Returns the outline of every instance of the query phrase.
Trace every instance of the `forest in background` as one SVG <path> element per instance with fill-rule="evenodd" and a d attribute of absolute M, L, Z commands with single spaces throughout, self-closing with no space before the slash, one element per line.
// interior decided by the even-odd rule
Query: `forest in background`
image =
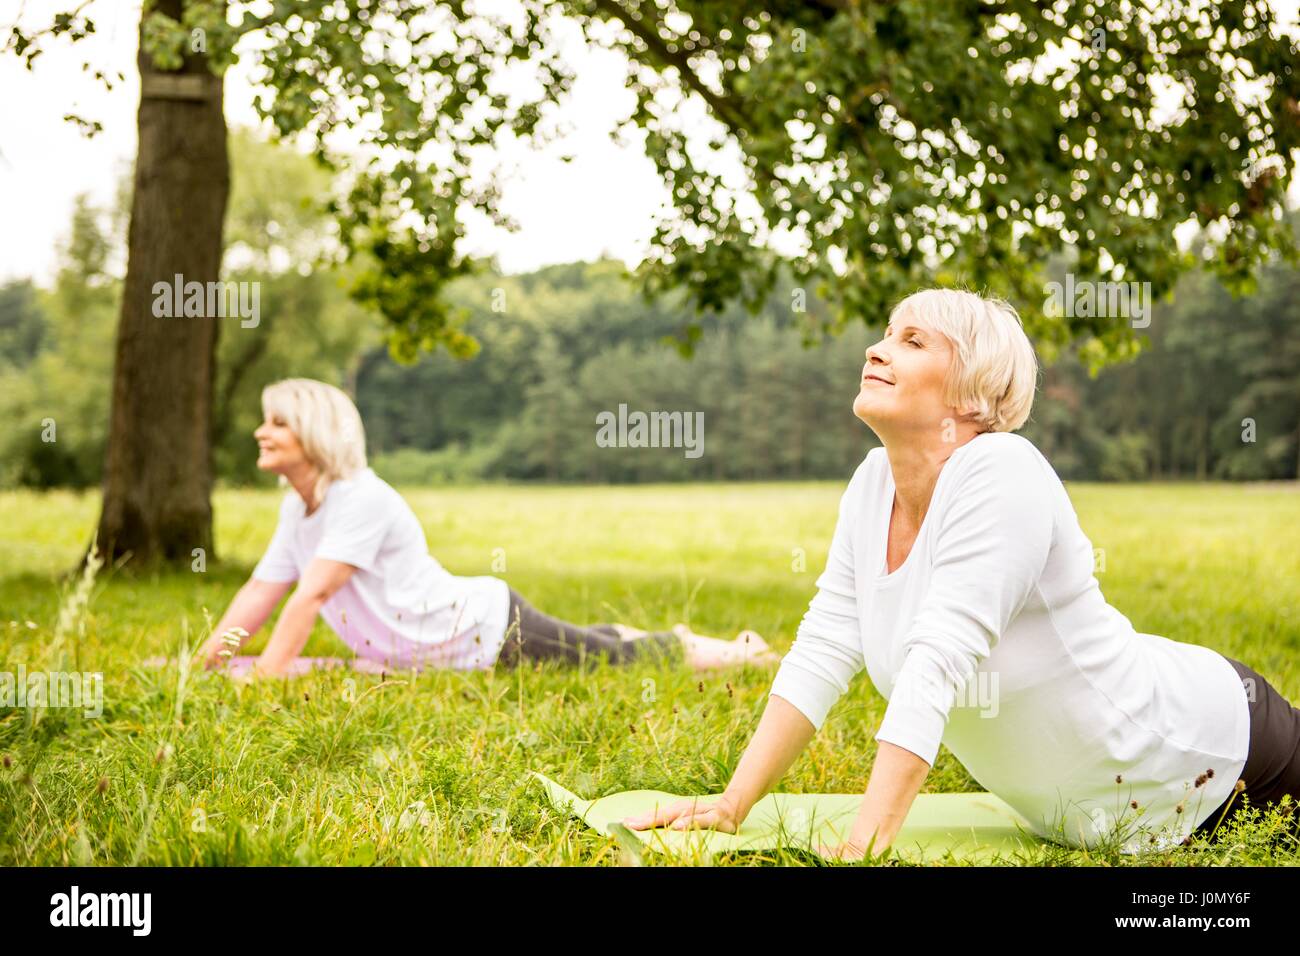
<path fill-rule="evenodd" d="M 455 281 L 449 299 L 470 316 L 465 327 L 482 345 L 473 359 L 428 354 L 413 366 L 395 364 L 382 343 L 379 327 L 344 292 L 343 273 L 327 264 L 334 236 L 318 204 L 329 183 L 308 159 L 240 133 L 231 139 L 234 185 L 227 220 L 226 282 L 260 281 L 259 324 L 244 328 L 238 315 L 222 320 L 214 430 L 217 474 L 229 484 L 258 482 L 252 431 L 260 420 L 259 390 L 280 377 L 307 376 L 337 383 L 353 393 L 364 418 L 372 464 L 391 482 L 413 484 L 479 481 L 615 482 L 845 478 L 875 441 L 850 411 L 866 346 L 880 334 L 884 316 L 808 344 L 799 302 L 813 315 L 822 307 L 812 292 L 780 287 L 755 317 L 737 306 L 708 321 L 688 360 L 673 343 L 690 322 L 673 297 L 647 304 L 616 262 L 572 263 L 515 276 L 487 270 Z M 1276 265 L 1263 270 L 1255 295 L 1234 299 L 1208 274 L 1188 274 L 1170 302 L 1156 302 L 1141 355 L 1094 375 L 1070 353 L 1045 358 L 1034 414 L 1022 433 L 1038 445 L 1064 479 L 1296 479 L 1300 448 L 1300 271 Z M 20 279 L 0 288 L 0 486 L 90 487 L 101 480 L 107 419 L 125 223 L 123 203 L 101 210 L 82 198 L 77 204 L 50 288 Z M 689 458 L 681 448 L 608 448 L 597 445 L 597 415 L 629 409 L 703 414 L 703 455 Z M 1044 264 L 1044 276 L 1060 273 L 1060 264 Z"/>

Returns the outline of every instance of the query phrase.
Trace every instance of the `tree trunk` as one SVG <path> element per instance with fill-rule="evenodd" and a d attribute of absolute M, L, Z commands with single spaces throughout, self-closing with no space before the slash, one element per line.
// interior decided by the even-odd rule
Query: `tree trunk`
<path fill-rule="evenodd" d="M 1208 409 L 1203 407 L 1199 416 L 1197 474 L 1197 479 L 1204 482 L 1208 476 L 1209 446 L 1209 416 Z"/>
<path fill-rule="evenodd" d="M 209 73 L 204 55 L 187 52 L 179 72 L 158 72 L 142 48 L 137 59 L 143 84 L 138 116 L 138 146 L 128 240 L 128 258 L 116 347 L 108 439 L 98 544 L 109 558 L 130 554 L 132 566 L 160 561 L 189 563 L 196 548 L 212 558 L 212 515 L 210 497 L 213 482 L 211 424 L 219 320 L 205 304 L 200 316 L 155 317 L 155 283 L 166 283 L 170 302 L 174 283 L 215 282 L 219 279 L 229 173 L 221 78 Z M 162 0 L 155 8 L 179 21 L 181 0 Z"/>

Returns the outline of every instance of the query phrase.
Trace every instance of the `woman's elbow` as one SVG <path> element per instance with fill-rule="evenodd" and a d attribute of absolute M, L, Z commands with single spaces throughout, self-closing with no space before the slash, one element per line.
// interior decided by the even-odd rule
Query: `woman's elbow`
<path fill-rule="evenodd" d="M 300 585 L 289 600 L 295 607 L 317 613 L 332 596 L 333 590 L 324 585 L 318 586 L 304 586 Z"/>

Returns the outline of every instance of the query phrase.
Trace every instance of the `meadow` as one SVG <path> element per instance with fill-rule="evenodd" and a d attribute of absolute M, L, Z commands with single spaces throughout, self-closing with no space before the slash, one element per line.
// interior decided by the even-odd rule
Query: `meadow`
<path fill-rule="evenodd" d="M 269 488 L 216 494 L 216 551 L 187 571 L 134 575 L 128 566 L 105 567 L 89 582 L 73 570 L 93 531 L 98 505 L 96 494 L 0 492 L 0 667 L 103 672 L 103 713 L 93 718 L 69 709 L 0 708 L 0 865 L 400 864 L 413 865 L 821 864 L 794 849 L 679 862 L 620 845 L 554 810 L 525 772 L 539 770 L 585 798 L 638 787 L 700 794 L 724 787 L 762 712 L 774 669 L 747 668 L 701 676 L 650 664 L 367 676 L 336 671 L 239 687 L 219 675 L 140 666 L 145 657 L 176 654 L 202 641 L 269 541 L 281 493 Z M 579 622 L 618 621 L 655 630 L 683 620 L 701 633 L 727 637 L 753 627 L 782 652 L 789 647 L 825 561 L 842 483 L 782 483 L 589 487 L 489 486 L 402 489 L 424 525 L 432 553 L 454 573 L 500 575 L 544 611 Z M 1300 701 L 1300 495 L 1295 484 L 1069 484 L 1069 492 L 1098 554 L 1098 577 L 1108 599 L 1142 631 L 1209 646 L 1259 669 L 1289 700 Z M 885 703 L 863 674 L 779 788 L 790 792 L 862 792 L 870 770 Z M 1300 848 L 1276 838 L 1276 818 L 1258 813 L 1216 845 L 1194 844 L 1143 857 L 1049 846 L 1007 865 L 1296 865 Z M 923 792 L 961 792 L 981 789 L 944 748 Z M 346 654 L 348 649 L 319 622 L 305 654 Z M 269 627 L 248 648 L 263 647 Z"/>

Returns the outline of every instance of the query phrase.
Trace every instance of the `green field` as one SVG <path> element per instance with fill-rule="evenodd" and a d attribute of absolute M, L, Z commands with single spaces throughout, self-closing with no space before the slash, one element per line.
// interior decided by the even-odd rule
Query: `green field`
<path fill-rule="evenodd" d="M 140 668 L 145 656 L 174 653 L 204 637 L 269 540 L 280 494 L 273 491 L 222 491 L 216 499 L 218 561 L 200 571 L 134 578 L 123 568 L 101 570 L 84 611 L 59 615 L 78 579 L 66 575 L 89 540 L 97 513 L 96 495 L 0 493 L 0 670 L 64 668 L 104 673 L 104 712 L 97 720 L 62 708 L 0 710 L 0 864 L 615 864 L 636 861 L 617 844 L 556 813 L 523 775 L 536 768 L 588 798 L 635 787 L 690 793 L 721 790 L 756 724 L 774 671 L 758 668 L 707 677 L 641 666 L 388 676 L 328 674 L 238 688 L 219 676 Z M 498 574 L 547 612 L 581 622 L 616 620 L 652 629 L 687 620 L 698 632 L 728 637 L 749 626 L 786 650 L 825 560 L 842 484 L 809 483 L 622 487 L 494 487 L 406 490 L 436 556 L 455 574 Z M 1300 700 L 1300 496 L 1295 485 L 1069 485 L 1085 531 L 1104 555 L 1103 591 L 1138 630 L 1213 647 L 1258 669 L 1290 700 Z M 863 674 L 781 786 L 785 791 L 860 792 L 866 784 L 885 703 Z M 1026 862 L 1056 865 L 1300 864 L 1296 845 L 1270 840 L 1272 821 L 1262 816 L 1215 847 L 1196 845 L 1145 858 L 1051 847 Z M 980 789 L 946 748 L 924 786 L 927 793 Z M 793 851 L 717 859 L 729 865 L 815 862 Z M 305 653 L 348 653 L 322 624 Z"/>

